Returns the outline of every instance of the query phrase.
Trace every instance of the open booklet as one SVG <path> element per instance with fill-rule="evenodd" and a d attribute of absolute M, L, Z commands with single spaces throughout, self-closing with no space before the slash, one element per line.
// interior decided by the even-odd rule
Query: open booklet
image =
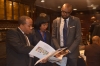
<path fill-rule="evenodd" d="M 48 59 L 48 61 L 54 63 L 54 62 L 58 64 L 60 64 L 59 61 L 61 61 L 64 55 L 65 55 L 67 54 L 63 51 L 67 49 L 68 48 L 61 48 L 57 50 L 56 50 L 46 43 L 42 41 L 39 41 L 35 47 L 33 48 L 29 54 L 30 57 L 34 57 L 34 56 L 40 59 L 41 60 L 39 60 L 34 64 L 36 65 L 37 64 L 44 59 Z M 60 56 L 58 57 L 55 56 L 58 54 L 60 54 Z"/>

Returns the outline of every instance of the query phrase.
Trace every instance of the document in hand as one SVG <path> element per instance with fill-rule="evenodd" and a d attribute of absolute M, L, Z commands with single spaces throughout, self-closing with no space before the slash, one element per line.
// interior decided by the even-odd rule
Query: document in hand
<path fill-rule="evenodd" d="M 63 52 L 63 50 L 67 49 L 65 48 L 61 48 L 57 50 L 56 50 L 46 43 L 42 41 L 39 41 L 35 47 L 33 48 L 29 54 L 30 57 L 34 57 L 34 56 L 40 59 L 41 60 L 39 60 L 34 64 L 36 65 L 37 64 L 44 59 L 49 59 L 47 60 L 53 63 L 59 61 L 63 60 L 62 59 L 62 58 L 65 54 L 60 55 L 59 57 L 55 57 L 55 55 L 57 55 L 59 53 Z"/>

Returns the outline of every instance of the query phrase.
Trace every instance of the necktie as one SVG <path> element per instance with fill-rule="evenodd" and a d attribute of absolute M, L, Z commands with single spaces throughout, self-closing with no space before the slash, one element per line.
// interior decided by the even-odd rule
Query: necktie
<path fill-rule="evenodd" d="M 27 44 L 27 46 L 30 46 L 30 43 L 28 37 L 24 34 Z M 27 66 L 31 66 L 32 60 L 31 56 L 29 59 L 29 65 Z"/>
<path fill-rule="evenodd" d="M 64 21 L 64 26 L 63 31 L 63 35 L 64 47 L 66 47 L 67 41 L 67 23 L 65 18 Z"/>
<path fill-rule="evenodd" d="M 30 43 L 28 37 L 24 34 L 27 44 L 27 46 L 30 46 Z"/>

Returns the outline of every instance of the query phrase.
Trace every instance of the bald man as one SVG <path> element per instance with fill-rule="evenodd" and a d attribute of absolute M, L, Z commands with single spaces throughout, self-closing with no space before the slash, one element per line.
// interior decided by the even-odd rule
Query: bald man
<path fill-rule="evenodd" d="M 63 47 L 67 47 L 68 49 L 66 51 L 67 56 L 66 54 L 67 59 L 68 58 L 67 62 L 68 60 L 67 65 L 70 66 L 77 66 L 77 59 L 79 55 L 79 45 L 81 41 L 81 29 L 80 20 L 76 17 L 70 15 L 72 12 L 72 5 L 68 3 L 66 3 L 62 6 L 61 11 L 61 17 L 56 18 L 53 22 L 52 27 L 52 37 L 53 43 L 56 48 L 57 49 Z"/>
<path fill-rule="evenodd" d="M 93 36 L 92 40 L 93 44 L 86 46 L 85 51 L 86 58 L 86 62 L 88 66 L 100 66 L 100 37 L 98 36 Z"/>

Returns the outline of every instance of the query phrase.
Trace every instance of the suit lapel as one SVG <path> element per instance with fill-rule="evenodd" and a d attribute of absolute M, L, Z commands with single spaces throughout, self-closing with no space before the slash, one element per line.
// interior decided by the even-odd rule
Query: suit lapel
<path fill-rule="evenodd" d="M 68 36 L 70 29 L 71 24 L 73 20 L 71 16 L 69 18 L 68 27 L 67 32 L 67 36 Z"/>
<path fill-rule="evenodd" d="M 19 36 L 21 40 L 25 43 L 26 43 L 26 41 L 25 37 L 21 31 L 20 32 L 19 28 L 17 28 L 18 33 L 21 33 L 19 35 L 21 36 Z"/>
<path fill-rule="evenodd" d="M 57 32 L 57 36 L 59 43 L 60 41 L 60 27 L 61 21 L 61 17 L 59 18 L 57 18 L 57 29 L 58 27 Z"/>

